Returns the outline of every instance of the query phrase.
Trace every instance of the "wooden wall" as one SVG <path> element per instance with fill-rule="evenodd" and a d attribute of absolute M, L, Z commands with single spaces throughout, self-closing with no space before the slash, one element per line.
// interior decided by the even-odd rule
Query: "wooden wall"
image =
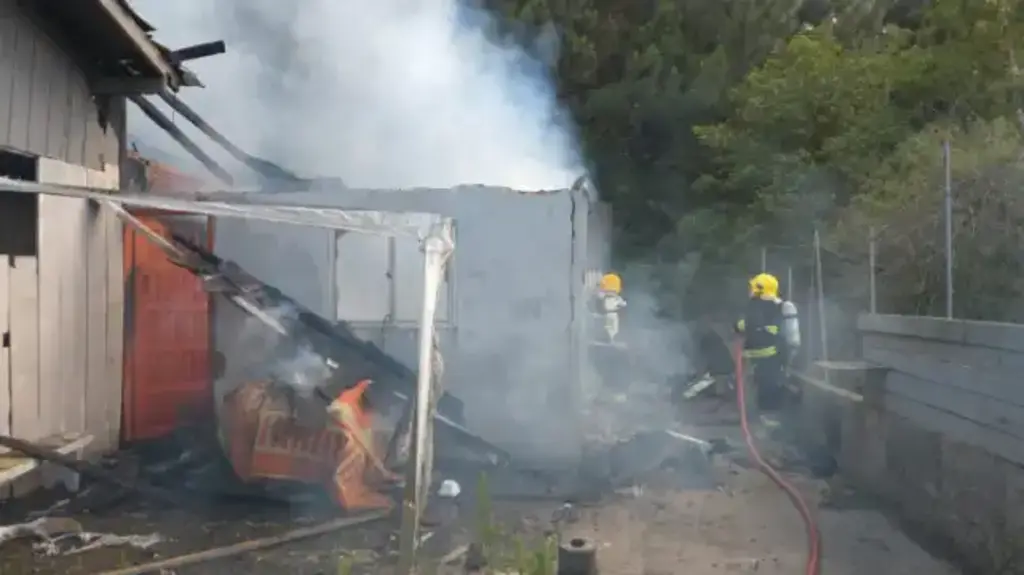
<path fill-rule="evenodd" d="M 119 130 L 125 119 L 125 98 L 95 99 L 89 91 L 85 74 L 68 54 L 70 40 L 49 35 L 38 27 L 23 12 L 17 0 L 0 0 L 0 147 L 6 147 L 36 156 L 53 158 L 102 172 L 106 165 L 118 163 L 122 146 Z"/>
<path fill-rule="evenodd" d="M 883 501 L 917 536 L 943 544 L 945 553 L 958 558 L 966 573 L 1024 573 L 1024 556 L 1021 552 L 1024 535 L 1024 386 L 1020 380 L 1024 363 L 1024 325 L 917 317 L 867 314 L 858 319 L 863 357 L 872 367 L 840 387 L 862 391 L 859 401 L 849 401 L 835 393 L 831 411 L 839 421 L 839 468 L 851 483 Z M 832 384 L 843 383 L 834 368 Z"/>
<path fill-rule="evenodd" d="M 928 431 L 940 433 L 963 443 L 976 446 L 1017 464 L 1024 464 L 1024 325 L 900 316 L 864 315 L 859 320 L 864 360 L 889 369 L 885 378 L 884 404 L 886 411 L 900 416 Z"/>
<path fill-rule="evenodd" d="M 0 432 L 33 441 L 63 433 L 86 433 L 95 436 L 88 450 L 102 453 L 116 448 L 119 440 L 122 378 L 123 258 L 121 223 L 112 213 L 80 199 L 39 196 L 39 256 L 4 257 L 0 263 L 0 329 L 9 333 L 9 346 L 0 350 Z M 39 159 L 39 181 L 115 189 L 119 181 L 117 165 L 109 165 L 103 172 L 44 158 Z"/>
<path fill-rule="evenodd" d="M 39 197 L 38 249 L 33 254 L 14 257 L 0 254 L 0 330 L 10 335 L 0 351 L 0 432 L 35 440 L 62 432 L 94 434 L 90 450 L 105 451 L 115 448 L 119 439 L 122 367 L 123 259 L 121 227 L 115 216 L 80 199 Z M 118 189 L 118 165 L 124 152 L 125 98 L 93 98 L 80 63 L 70 56 L 74 41 L 47 33 L 26 16 L 17 0 L 0 0 L 0 147 L 38 159 L 38 181 Z"/>

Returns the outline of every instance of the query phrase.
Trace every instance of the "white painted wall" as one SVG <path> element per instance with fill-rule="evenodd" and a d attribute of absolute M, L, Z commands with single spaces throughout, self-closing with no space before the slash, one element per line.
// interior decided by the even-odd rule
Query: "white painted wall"
<path fill-rule="evenodd" d="M 104 452 L 116 448 L 119 439 L 122 371 L 123 261 L 122 229 L 118 218 L 81 200 L 40 196 L 39 201 L 39 237 L 37 257 L 9 257 L 0 253 L 0 330 L 10 333 L 10 348 L 0 348 L 0 432 L 31 440 L 40 439 L 64 432 L 94 434 L 89 450 Z M 85 73 L 68 53 L 70 42 L 43 32 L 14 0 L 0 1 L 0 145 L 39 158 L 38 181 L 113 189 L 119 188 L 118 164 L 124 149 L 125 98 L 112 98 L 102 110 L 90 92 Z M 31 489 L 36 477 L 15 485 L 15 493 Z"/>
<path fill-rule="evenodd" d="M 123 240 L 121 224 L 114 214 L 79 199 L 39 196 L 39 257 L 4 257 L 0 264 L 0 328 L 10 333 L 10 347 L 0 353 L 0 431 L 26 440 L 38 440 L 62 434 L 90 434 L 95 438 L 87 450 L 100 453 L 116 449 L 120 432 L 123 349 Z M 117 189 L 119 183 L 118 166 L 109 164 L 103 172 L 46 158 L 39 158 L 39 182 Z M 15 486 L 18 493 L 33 488 L 34 477 Z"/>

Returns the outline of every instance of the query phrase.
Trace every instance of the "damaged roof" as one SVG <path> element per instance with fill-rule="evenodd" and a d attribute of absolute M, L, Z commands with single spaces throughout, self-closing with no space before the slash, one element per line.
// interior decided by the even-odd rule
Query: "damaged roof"
<path fill-rule="evenodd" d="M 197 77 L 190 71 L 183 67 L 172 51 L 153 40 L 151 36 L 154 28 L 134 11 L 125 0 L 17 0 L 18 5 L 33 19 L 63 39 L 75 58 L 89 71 L 91 80 L 102 82 L 123 81 L 148 81 L 176 91 L 183 86 L 202 86 Z"/>

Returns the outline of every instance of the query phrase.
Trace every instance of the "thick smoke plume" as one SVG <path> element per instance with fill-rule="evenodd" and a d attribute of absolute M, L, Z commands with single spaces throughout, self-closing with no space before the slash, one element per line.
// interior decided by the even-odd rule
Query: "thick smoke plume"
<path fill-rule="evenodd" d="M 527 190 L 567 188 L 585 171 L 573 131 L 557 103 L 550 76 L 560 43 L 555 27 L 547 26 L 513 39 L 501 37 L 492 18 L 455 0 L 346 2 L 333 0 L 308 0 L 299 3 L 276 0 L 135 0 L 135 8 L 158 28 L 155 38 L 172 48 L 222 38 L 228 43 L 229 53 L 188 64 L 208 86 L 183 93 L 182 98 L 241 147 L 305 175 L 340 178 L 351 187 L 444 187 L 462 184 L 485 184 Z M 292 260 L 259 261 L 264 254 L 224 253 L 258 275 L 270 269 L 276 276 L 260 278 L 283 287 L 292 287 L 297 276 L 322 281 Z M 508 291 L 529 280 L 529 273 L 561 273 L 559 255 L 530 248 L 538 264 L 527 270 L 506 270 Z M 515 326 L 499 324 L 475 345 L 514 361 Z M 666 328 L 643 302 L 641 281 L 626 286 L 625 296 L 636 303 L 629 311 L 631 325 L 650 325 L 660 334 Z M 130 118 L 130 131 L 149 145 L 176 151 L 179 147 L 138 114 Z M 673 363 L 661 371 L 674 371 L 680 351 L 661 336 L 662 352 L 647 344 L 644 364 Z M 490 298 L 498 316 L 507 317 L 509 293 L 493 293 Z M 506 254 L 517 247 L 473 245 L 468 248 Z M 546 387 L 564 383 L 528 377 L 522 386 Z M 309 290 L 285 290 L 301 301 Z M 206 144 L 183 119 L 177 123 Z M 490 221 L 499 214 L 480 212 L 480 221 Z M 515 241 L 496 234 L 489 240 L 498 243 Z M 492 398 L 481 409 L 494 409 L 493 394 L 483 394 Z M 533 356 L 527 360 L 543 364 L 547 359 Z M 551 416 L 523 410 L 538 419 Z M 307 357 L 295 360 L 308 368 Z"/>
<path fill-rule="evenodd" d="M 190 91 L 182 97 L 242 147 L 308 175 L 339 177 L 353 187 L 447 186 L 470 183 L 494 184 L 521 189 L 566 188 L 583 171 L 574 138 L 556 104 L 548 69 L 554 47 L 552 27 L 536 32 L 525 47 L 495 36 L 495 27 L 486 15 L 450 0 L 351 2 L 313 0 L 297 3 L 268 0 L 181 1 L 136 0 L 134 6 L 158 28 L 157 39 L 172 47 L 223 37 L 229 45 L 229 53 L 192 63 L 192 67 L 209 87 Z M 148 142 L 170 148 L 168 138 L 144 121 L 132 121 L 132 131 Z"/>

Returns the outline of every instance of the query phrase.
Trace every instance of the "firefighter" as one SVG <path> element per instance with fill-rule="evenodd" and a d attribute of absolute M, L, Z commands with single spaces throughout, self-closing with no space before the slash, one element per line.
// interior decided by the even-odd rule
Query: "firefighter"
<path fill-rule="evenodd" d="M 745 379 L 746 403 L 748 415 L 753 415 L 753 410 L 760 412 L 771 412 L 779 409 L 783 398 L 786 369 L 800 347 L 799 326 L 796 307 L 791 302 L 780 299 L 778 295 L 779 285 L 778 279 L 768 273 L 760 273 L 749 281 L 750 295 L 744 317 L 735 324 L 736 333 L 743 336 L 743 355 Z"/>
<path fill-rule="evenodd" d="M 619 331 L 619 311 L 626 307 L 626 302 L 621 296 L 622 282 L 620 277 L 614 273 L 607 273 L 600 279 L 596 296 L 597 310 L 598 314 L 603 316 L 604 334 L 607 338 L 607 343 L 614 343 Z"/>

